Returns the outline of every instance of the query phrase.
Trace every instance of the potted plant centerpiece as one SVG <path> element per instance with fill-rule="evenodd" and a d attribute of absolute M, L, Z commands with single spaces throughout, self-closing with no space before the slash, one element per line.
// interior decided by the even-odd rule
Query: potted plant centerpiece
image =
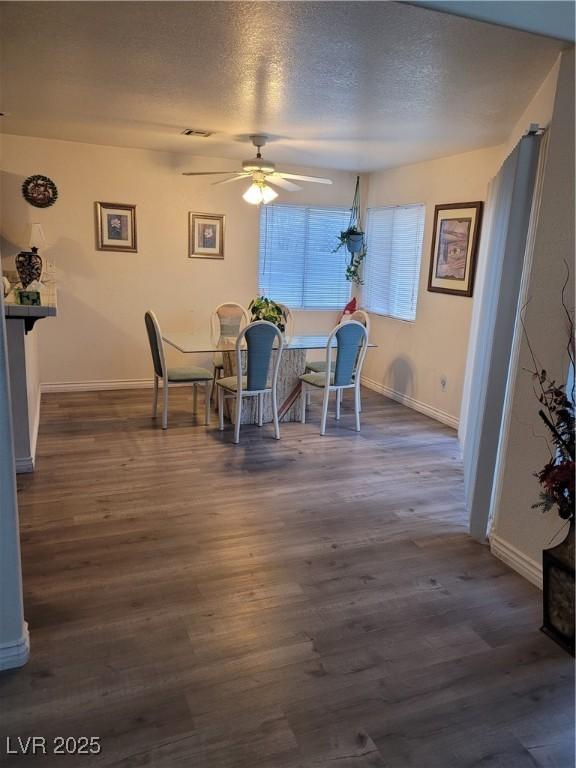
<path fill-rule="evenodd" d="M 341 232 L 338 238 L 339 242 L 333 253 L 338 251 L 345 246 L 351 256 L 346 268 L 346 279 L 358 285 L 362 284 L 360 272 L 360 267 L 366 255 L 366 250 L 365 235 L 361 227 L 360 220 L 360 208 L 359 177 L 357 175 L 355 191 L 350 218 L 347 229 Z"/>
<path fill-rule="evenodd" d="M 263 296 L 259 296 L 251 301 L 248 308 L 251 312 L 251 317 L 252 321 L 263 320 L 270 322 L 277 326 L 282 333 L 284 333 L 287 319 L 285 311 L 283 307 L 269 298 Z"/>

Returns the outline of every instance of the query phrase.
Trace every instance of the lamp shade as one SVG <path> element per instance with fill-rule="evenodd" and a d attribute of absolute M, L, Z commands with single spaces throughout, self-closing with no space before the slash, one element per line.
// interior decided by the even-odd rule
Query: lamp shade
<path fill-rule="evenodd" d="M 247 202 L 256 205 L 268 203 L 278 197 L 277 193 L 269 186 L 261 182 L 253 182 L 243 195 L 243 199 Z"/>
<path fill-rule="evenodd" d="M 38 223 L 32 223 L 30 226 L 29 248 L 35 247 L 38 249 L 43 248 L 46 244 L 46 240 L 42 226 Z"/>

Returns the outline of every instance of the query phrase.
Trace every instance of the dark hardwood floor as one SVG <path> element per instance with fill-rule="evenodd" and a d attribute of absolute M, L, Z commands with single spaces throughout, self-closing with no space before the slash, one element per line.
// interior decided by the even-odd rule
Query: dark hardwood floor
<path fill-rule="evenodd" d="M 466 536 L 461 473 L 455 432 L 372 392 L 364 392 L 363 432 L 355 434 L 349 404 L 339 425 L 330 420 L 326 437 L 319 437 L 319 407 L 314 405 L 307 425 L 283 424 L 281 442 L 273 441 L 271 428 L 243 427 L 240 446 L 233 446 L 231 429 L 206 428 L 191 415 L 191 395 L 182 388 L 171 393 L 170 428 L 164 433 L 150 421 L 150 391 L 44 395 L 36 474 L 18 477 L 26 614 L 31 633 L 31 660 L 24 669 L 0 676 L 1 735 L 100 736 L 103 751 L 98 757 L 64 756 L 10 757 L 0 752 L 1 765 L 108 766 L 118 768 L 515 768 L 570 768 L 573 764 L 573 661 L 540 631 L 540 592 Z"/>

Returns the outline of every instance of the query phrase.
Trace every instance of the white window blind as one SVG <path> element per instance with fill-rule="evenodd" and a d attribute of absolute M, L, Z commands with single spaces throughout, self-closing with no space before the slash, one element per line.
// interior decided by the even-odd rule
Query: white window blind
<path fill-rule="evenodd" d="M 366 223 L 367 254 L 364 267 L 364 282 L 362 298 L 362 304 L 368 311 L 408 321 L 415 320 L 421 259 L 425 211 L 425 205 L 409 205 L 407 206 L 391 206 L 368 209 Z"/>
<path fill-rule="evenodd" d="M 350 212 L 344 208 L 326 208 L 291 205 L 266 205 L 261 208 L 260 231 L 259 293 L 292 308 L 342 309 L 350 299 L 350 283 L 345 279 L 346 255 L 343 249 L 333 254 L 340 232 L 347 228 Z"/>

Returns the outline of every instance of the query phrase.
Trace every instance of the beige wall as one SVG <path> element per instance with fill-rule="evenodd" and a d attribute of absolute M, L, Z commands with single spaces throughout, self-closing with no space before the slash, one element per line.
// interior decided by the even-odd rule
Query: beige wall
<path fill-rule="evenodd" d="M 155 309 L 163 328 L 184 331 L 208 326 L 211 311 L 221 301 L 234 300 L 247 304 L 257 291 L 258 235 L 258 209 L 241 200 L 242 185 L 210 186 L 210 179 L 194 179 L 180 176 L 181 169 L 229 168 L 235 164 L 229 160 L 188 158 L 167 153 L 4 135 L 1 214 L 3 267 L 13 269 L 13 256 L 27 244 L 29 222 L 40 221 L 49 244 L 42 254 L 46 260 L 55 260 L 59 303 L 58 318 L 37 323 L 40 358 L 40 373 L 42 382 L 85 382 L 150 378 L 151 370 L 142 317 L 147 308 Z M 96 251 L 94 233 L 94 200 L 137 204 L 138 254 Z M 226 251 L 224 261 L 187 258 L 188 212 L 193 210 L 226 214 Z M 356 175 L 344 172 L 331 172 L 332 186 L 307 184 L 302 192 L 281 195 L 279 201 L 350 206 Z M 43 211 L 25 203 L 19 189 L 24 178 L 33 173 L 42 173 L 54 179 L 60 192 L 57 204 Z M 297 329 L 326 330 L 333 326 L 336 312 L 297 313 Z M 186 364 L 178 353 L 170 352 L 171 364 Z"/>
<path fill-rule="evenodd" d="M 473 299 L 427 292 L 427 288 L 434 210 L 436 204 L 465 201 L 485 200 L 489 181 L 498 171 L 503 161 L 533 122 L 547 127 L 551 120 L 560 60 L 560 56 L 515 126 L 506 142 L 500 146 L 370 174 L 368 180 L 367 206 L 419 203 L 427 205 L 416 320 L 413 324 L 372 314 L 372 337 L 379 349 L 370 352 L 365 367 L 365 379 L 369 385 L 436 418 L 456 426 L 459 419 L 469 336 Z M 444 377 L 447 382 L 446 390 L 442 389 L 440 381 Z"/>
<path fill-rule="evenodd" d="M 364 373 L 368 383 L 389 395 L 414 406 L 450 424 L 456 425 L 458 421 L 473 299 L 428 292 L 427 287 L 435 204 L 485 200 L 488 182 L 497 171 L 503 148 L 496 147 L 375 173 L 369 176 L 368 207 L 397 204 L 422 203 L 426 204 L 426 215 L 416 320 L 412 323 L 371 314 L 371 334 L 378 347 L 368 355 Z M 447 381 L 446 390 L 442 390 L 440 381 L 443 376 Z"/>
<path fill-rule="evenodd" d="M 527 303 L 524 319 L 528 336 L 540 364 L 559 382 L 566 380 L 568 357 L 566 349 L 568 331 L 561 299 L 562 286 L 566 278 L 568 264 L 572 274 L 566 295 L 567 307 L 574 308 L 574 89 L 574 49 L 563 55 L 558 81 L 558 87 L 549 137 L 549 148 L 543 183 L 541 204 L 535 234 L 532 266 L 527 279 Z M 512 382 L 509 432 L 504 454 L 500 496 L 497 504 L 492 534 L 492 549 L 538 583 L 542 549 L 550 545 L 563 525 L 555 513 L 542 514 L 530 507 L 538 498 L 539 486 L 532 473 L 544 466 L 550 457 L 546 444 L 547 431 L 538 416 L 538 407 L 529 370 L 533 367 L 526 340 L 522 337 L 519 357 Z"/>

